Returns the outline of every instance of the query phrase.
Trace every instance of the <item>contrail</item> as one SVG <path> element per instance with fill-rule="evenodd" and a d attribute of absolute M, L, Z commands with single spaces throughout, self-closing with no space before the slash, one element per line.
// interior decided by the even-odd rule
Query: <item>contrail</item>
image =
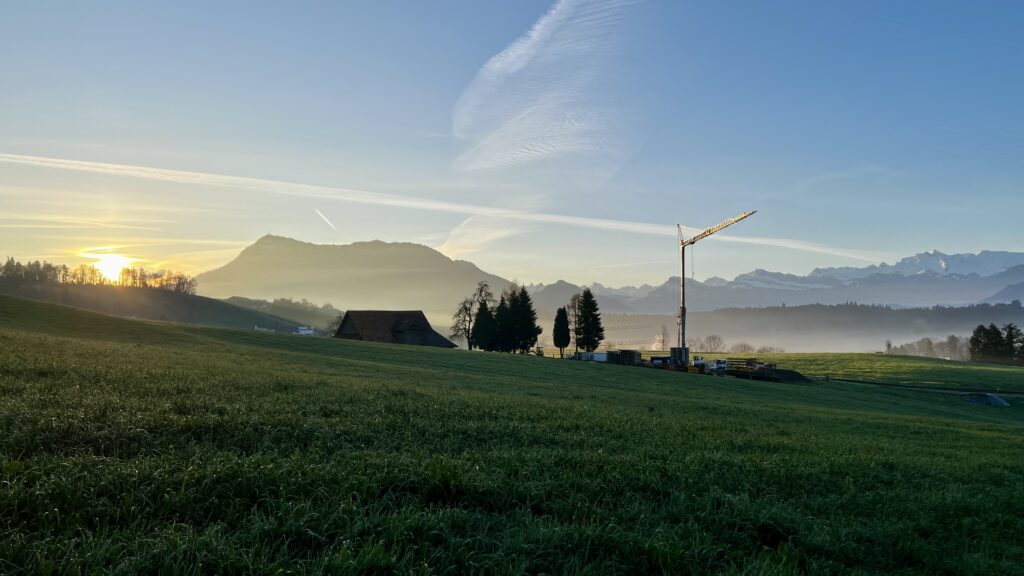
<path fill-rule="evenodd" d="M 318 209 L 314 208 L 314 210 L 319 217 L 328 225 L 334 230 L 336 231 L 337 229 L 333 223 L 320 211 Z"/>
<path fill-rule="evenodd" d="M 676 226 L 650 223 L 522 211 L 343 188 L 303 184 L 255 178 L 105 163 L 0 153 L 0 163 L 12 164 L 136 178 L 157 181 L 259 191 L 272 194 L 334 200 L 363 204 L 397 207 L 455 214 L 488 216 L 528 222 L 562 224 L 576 227 L 670 237 L 676 237 Z M 806 252 L 826 254 L 875 263 L 892 255 L 843 248 L 783 238 L 749 237 L 716 234 L 711 240 L 779 247 Z M 686 227 L 694 231 L 702 229 Z"/>

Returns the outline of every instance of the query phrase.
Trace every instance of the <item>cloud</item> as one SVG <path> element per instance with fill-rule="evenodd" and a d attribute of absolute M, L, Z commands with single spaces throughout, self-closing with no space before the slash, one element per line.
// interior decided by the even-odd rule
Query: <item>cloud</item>
<path fill-rule="evenodd" d="M 842 248 L 821 244 L 792 239 L 769 237 L 733 236 L 729 235 L 716 235 L 709 238 L 709 240 L 717 240 L 729 242 L 781 248 L 804 252 L 831 255 L 872 263 L 876 263 L 886 260 L 891 260 L 895 257 L 892 253 L 879 251 L 870 251 Z"/>
<path fill-rule="evenodd" d="M 467 171 L 507 168 L 542 160 L 572 156 L 585 162 L 591 173 L 609 177 L 624 162 L 630 151 L 624 135 L 627 130 L 619 112 L 619 105 L 608 97 L 612 75 L 610 65 L 621 22 L 634 0 L 559 0 L 524 34 L 486 62 L 457 101 L 452 114 L 452 134 L 471 144 L 452 164 L 456 169 Z"/>
<path fill-rule="evenodd" d="M 446 239 L 437 249 L 452 259 L 484 250 L 497 241 L 526 231 L 528 226 L 518 225 L 504 218 L 498 218 L 486 216 L 470 216 L 450 231 Z"/>
<path fill-rule="evenodd" d="M 244 177 L 94 162 L 7 154 L 0 153 L 0 163 L 15 164 L 160 181 L 258 191 L 271 194 L 304 197 L 475 216 L 484 216 L 527 223 L 558 224 L 586 228 L 658 236 L 676 237 L 676 227 L 672 225 L 533 212 L 427 199 L 401 195 Z M 892 255 L 844 248 L 792 239 L 764 237 L 748 237 L 719 234 L 707 240 L 778 247 L 807 252 L 826 254 L 869 262 L 880 262 Z M 700 228 L 685 227 L 693 232 Z"/>

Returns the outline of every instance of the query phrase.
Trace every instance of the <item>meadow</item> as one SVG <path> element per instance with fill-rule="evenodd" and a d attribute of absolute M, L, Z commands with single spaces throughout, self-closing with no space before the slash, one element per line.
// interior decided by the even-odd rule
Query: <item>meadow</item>
<path fill-rule="evenodd" d="M 776 362 L 780 368 L 792 369 L 810 377 L 822 378 L 826 377 L 941 390 L 956 390 L 1014 394 L 1024 394 L 1024 370 L 1020 367 L 969 362 L 951 361 L 933 358 L 877 354 L 837 353 L 800 353 L 746 354 L 725 353 L 703 355 L 709 358 L 750 357 Z"/>
<path fill-rule="evenodd" d="M 1003 409 L 969 404 L 957 395 L 832 382 L 775 384 L 529 357 L 363 343 L 118 319 L 0 296 L 0 574 L 243 574 L 370 573 L 442 574 L 837 573 L 1021 574 L 1024 563 L 1024 401 Z M 882 372 L 879 378 L 941 382 L 941 369 L 923 374 Z M 1024 378 L 1024 369 L 1003 374 L 1008 386 Z"/>

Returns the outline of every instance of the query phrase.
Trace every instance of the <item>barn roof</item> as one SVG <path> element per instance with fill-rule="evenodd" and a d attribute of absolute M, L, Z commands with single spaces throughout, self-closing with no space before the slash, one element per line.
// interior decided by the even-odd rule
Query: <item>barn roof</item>
<path fill-rule="evenodd" d="M 374 342 L 431 346 L 453 348 L 457 346 L 433 330 L 422 311 L 353 310 L 346 313 L 335 335 L 336 338 L 353 339 Z"/>

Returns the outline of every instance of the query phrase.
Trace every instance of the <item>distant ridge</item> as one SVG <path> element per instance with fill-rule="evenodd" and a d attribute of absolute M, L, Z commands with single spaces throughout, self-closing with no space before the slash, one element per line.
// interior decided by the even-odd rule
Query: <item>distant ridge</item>
<path fill-rule="evenodd" d="M 429 312 L 449 314 L 460 298 L 471 293 L 479 281 L 487 281 L 496 294 L 510 284 L 508 280 L 481 270 L 470 262 L 450 259 L 436 250 L 419 244 L 373 241 L 339 245 L 320 245 L 268 234 L 243 250 L 234 260 L 219 268 L 197 276 L 199 294 L 222 298 L 240 296 L 270 300 L 283 297 L 332 303 L 337 309 L 421 309 Z"/>
<path fill-rule="evenodd" d="M 982 301 L 985 303 L 1009 303 L 1015 301 L 1024 301 L 1024 282 L 1020 283 L 1012 284 L 1001 290 L 992 296 Z"/>

